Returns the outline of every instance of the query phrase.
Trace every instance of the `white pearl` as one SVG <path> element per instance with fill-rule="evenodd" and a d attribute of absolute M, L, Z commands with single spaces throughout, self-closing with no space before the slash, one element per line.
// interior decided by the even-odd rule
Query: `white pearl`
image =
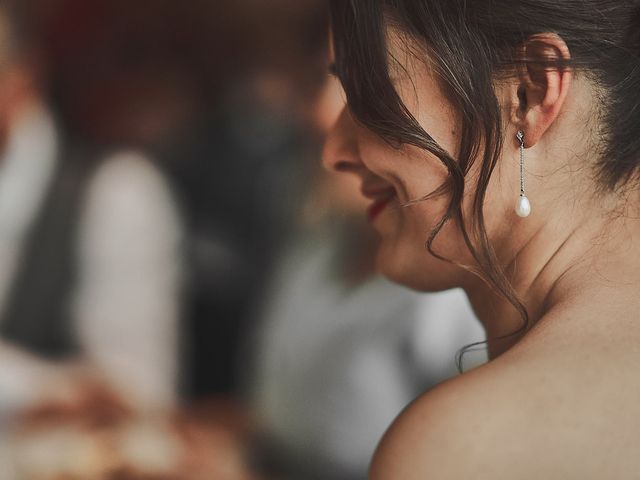
<path fill-rule="evenodd" d="M 523 195 L 521 195 L 518 200 L 515 210 L 518 216 L 523 217 L 528 217 L 531 212 L 531 206 L 529 201 L 527 197 Z"/>

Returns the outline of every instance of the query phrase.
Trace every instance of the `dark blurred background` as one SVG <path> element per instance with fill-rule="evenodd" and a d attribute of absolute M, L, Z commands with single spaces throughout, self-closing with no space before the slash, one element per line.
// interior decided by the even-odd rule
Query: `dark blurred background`
<path fill-rule="evenodd" d="M 33 0 L 19 8 L 26 11 L 42 91 L 65 137 L 103 151 L 120 148 L 144 150 L 166 177 L 168 185 L 180 209 L 187 263 L 187 290 L 183 308 L 188 325 L 184 340 L 190 343 L 184 359 L 190 367 L 184 379 L 184 392 L 190 396 L 231 392 L 237 387 L 237 374 L 228 364 L 237 354 L 239 333 L 246 325 L 278 249 L 282 247 L 301 191 L 311 168 L 310 157 L 319 140 L 314 110 L 326 78 L 327 18 L 324 3 L 312 0 L 219 2 L 208 0 L 140 0 L 135 2 L 114 0 Z"/>
<path fill-rule="evenodd" d="M 397 413 L 420 392 L 455 373 L 455 350 L 484 336 L 460 291 L 428 296 L 409 292 L 378 277 L 373 267 L 376 239 L 367 222 L 358 183 L 320 170 L 322 139 L 345 104 L 338 81 L 328 74 L 329 26 L 326 2 L 319 0 L 0 0 L 0 422 L 0 476 L 4 479 L 318 479 L 353 480 L 366 478 L 367 463 L 379 438 Z M 465 359 L 467 368 L 485 360 L 481 354 Z"/>

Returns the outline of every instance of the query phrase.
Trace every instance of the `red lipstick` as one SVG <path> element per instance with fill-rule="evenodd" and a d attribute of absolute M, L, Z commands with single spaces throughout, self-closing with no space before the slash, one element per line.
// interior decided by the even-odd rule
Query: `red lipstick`
<path fill-rule="evenodd" d="M 376 201 L 368 208 L 367 212 L 369 221 L 373 222 L 378 215 L 382 212 L 391 200 L 391 198 L 381 199 Z"/>
<path fill-rule="evenodd" d="M 383 186 L 382 187 L 370 184 L 362 186 L 362 191 L 363 196 L 374 201 L 367 210 L 367 215 L 370 222 L 372 222 L 385 208 L 395 196 L 395 189 L 391 187 Z"/>

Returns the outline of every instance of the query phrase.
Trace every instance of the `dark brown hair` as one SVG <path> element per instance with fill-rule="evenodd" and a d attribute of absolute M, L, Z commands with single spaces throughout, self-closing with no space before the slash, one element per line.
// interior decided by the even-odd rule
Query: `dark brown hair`
<path fill-rule="evenodd" d="M 447 183 L 419 200 L 443 194 L 451 195 L 448 210 L 426 240 L 427 249 L 435 256 L 446 261 L 432 249 L 433 240 L 447 221 L 454 219 L 459 223 L 467 246 L 479 266 L 478 274 L 517 309 L 524 324 L 508 337 L 525 332 L 529 325 L 529 315 L 499 263 L 487 235 L 483 207 L 487 187 L 505 141 L 500 107 L 494 88 L 494 80 L 501 75 L 512 75 L 523 63 L 534 61 L 555 68 L 569 68 L 585 74 L 597 88 L 599 149 L 600 155 L 595 172 L 602 190 L 615 190 L 633 178 L 640 161 L 640 3 L 627 0 L 331 0 L 332 25 L 336 58 L 336 71 L 343 85 L 350 110 L 358 121 L 392 145 L 413 145 L 433 154 L 446 166 L 449 174 Z M 388 28 L 391 21 L 419 45 L 425 45 L 424 55 L 428 55 L 449 100 L 461 119 L 457 160 L 441 148 L 421 126 L 403 103 L 393 85 L 389 73 L 390 56 L 387 48 Z M 571 51 L 571 61 L 561 64 L 542 58 L 521 58 L 521 48 L 532 35 L 546 32 L 558 33 L 564 40 Z M 481 162 L 468 233 L 461 205 L 464 192 L 464 179 L 477 157 Z M 486 342 L 479 342 L 463 348 L 458 355 L 458 366 L 461 370 L 461 355 L 470 348 Z"/>

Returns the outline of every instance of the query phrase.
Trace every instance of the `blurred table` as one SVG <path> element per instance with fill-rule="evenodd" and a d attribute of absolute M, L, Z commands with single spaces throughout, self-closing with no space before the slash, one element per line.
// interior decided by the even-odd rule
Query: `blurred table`
<path fill-rule="evenodd" d="M 258 478 L 250 469 L 247 452 L 253 424 L 241 405 L 229 398 L 214 398 L 171 412 L 136 412 L 121 404 L 106 392 L 97 390 L 80 404 L 45 403 L 24 413 L 14 420 L 7 441 L 11 464 L 5 470 L 12 471 L 14 478 L 2 476 L 3 480 L 231 480 L 254 480 Z"/>

